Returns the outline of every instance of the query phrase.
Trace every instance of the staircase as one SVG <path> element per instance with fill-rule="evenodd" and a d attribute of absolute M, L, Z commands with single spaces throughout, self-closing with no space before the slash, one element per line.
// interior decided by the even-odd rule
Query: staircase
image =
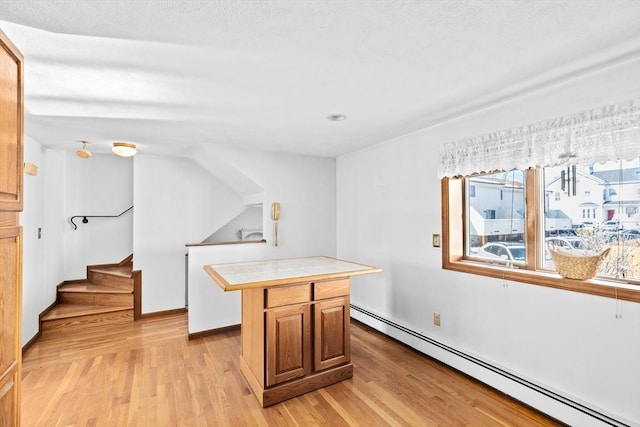
<path fill-rule="evenodd" d="M 85 280 L 77 280 L 65 281 L 57 287 L 57 301 L 54 307 L 41 317 L 41 329 L 43 333 L 72 325 L 83 324 L 93 326 L 104 325 L 134 320 L 134 288 L 140 272 L 133 272 L 133 254 L 119 263 L 111 264 L 87 266 L 87 276 Z"/>

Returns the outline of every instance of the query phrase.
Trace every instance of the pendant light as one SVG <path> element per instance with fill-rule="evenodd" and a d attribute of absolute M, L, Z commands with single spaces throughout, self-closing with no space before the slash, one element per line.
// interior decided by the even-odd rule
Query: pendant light
<path fill-rule="evenodd" d="M 83 144 L 81 149 L 77 150 L 76 153 L 77 157 L 81 158 L 82 159 L 88 159 L 91 157 L 92 153 L 86 149 L 87 144 L 89 144 L 89 142 L 82 140 L 77 141 L 82 144 Z"/>

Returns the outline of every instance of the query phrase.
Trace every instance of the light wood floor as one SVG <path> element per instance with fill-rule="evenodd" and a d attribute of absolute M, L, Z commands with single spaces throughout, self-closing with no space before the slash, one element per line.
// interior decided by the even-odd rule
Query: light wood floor
<path fill-rule="evenodd" d="M 240 344 L 239 330 L 187 341 L 187 315 L 177 315 L 93 326 L 77 326 L 64 331 L 49 332 L 30 348 L 23 359 L 22 426 L 257 426 L 503 426 L 558 425 L 555 421 L 358 323 L 351 324 L 354 378 L 264 409 L 258 403 L 245 383 L 238 367 Z"/>

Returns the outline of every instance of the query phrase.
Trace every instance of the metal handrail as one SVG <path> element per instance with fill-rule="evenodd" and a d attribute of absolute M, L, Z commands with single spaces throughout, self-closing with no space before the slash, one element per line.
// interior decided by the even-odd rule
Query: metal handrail
<path fill-rule="evenodd" d="M 74 226 L 74 230 L 76 230 L 77 226 L 74 221 L 74 218 L 83 218 L 81 222 L 85 224 L 89 222 L 88 218 L 115 218 L 119 217 L 123 215 L 127 212 L 133 209 L 134 206 L 131 206 L 119 214 L 117 215 L 80 215 L 72 216 L 70 219 L 71 224 Z"/>

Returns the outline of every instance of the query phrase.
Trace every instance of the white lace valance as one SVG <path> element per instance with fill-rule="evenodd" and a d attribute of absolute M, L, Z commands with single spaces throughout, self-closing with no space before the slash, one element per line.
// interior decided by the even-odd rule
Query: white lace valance
<path fill-rule="evenodd" d="M 440 158 L 439 177 L 465 176 L 475 173 L 517 169 L 539 166 L 552 166 L 565 163 L 574 164 L 582 164 L 622 159 L 627 160 L 640 157 L 640 99 L 600 108 L 574 115 L 467 139 L 451 142 L 444 145 Z"/>

